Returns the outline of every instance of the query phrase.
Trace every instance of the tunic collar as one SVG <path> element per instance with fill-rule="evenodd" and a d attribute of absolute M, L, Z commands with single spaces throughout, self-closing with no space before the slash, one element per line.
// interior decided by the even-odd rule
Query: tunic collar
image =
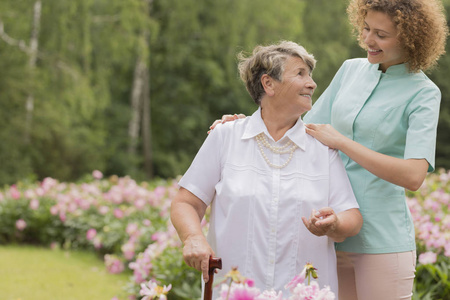
<path fill-rule="evenodd" d="M 263 132 L 267 137 L 273 140 L 267 129 L 267 128 L 261 116 L 261 108 L 259 107 L 257 111 L 255 111 L 251 117 L 241 138 L 242 139 L 248 139 L 256 137 L 259 134 Z M 287 137 L 301 149 L 306 151 L 306 140 L 307 138 L 304 124 L 300 116 L 295 125 L 287 131 L 281 140 L 285 139 Z"/>
<path fill-rule="evenodd" d="M 400 64 L 391 66 L 387 69 L 385 73 L 382 74 L 389 75 L 397 76 L 400 75 L 406 75 L 410 74 L 409 69 L 407 63 L 403 63 L 405 64 Z M 376 72 L 381 72 L 379 69 L 379 64 L 374 64 L 372 67 L 372 69 L 378 71 Z"/>

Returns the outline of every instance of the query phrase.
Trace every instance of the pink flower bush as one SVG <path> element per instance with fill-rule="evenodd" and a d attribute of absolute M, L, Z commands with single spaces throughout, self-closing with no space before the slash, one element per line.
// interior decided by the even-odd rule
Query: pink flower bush
<path fill-rule="evenodd" d="M 68 229 L 69 236 L 51 238 L 46 241 L 63 240 L 67 242 L 54 244 L 54 247 L 67 249 L 71 247 L 85 246 L 87 241 L 95 250 L 105 254 L 105 266 L 111 273 L 120 273 L 127 268 L 134 272 L 129 287 L 129 297 L 139 298 L 140 285 L 158 277 L 158 273 L 166 268 L 169 261 L 181 261 L 182 245 L 169 218 L 171 201 L 178 190 L 177 180 L 138 183 L 129 177 L 121 177 L 113 176 L 106 178 L 101 174 L 93 172 L 89 182 L 75 183 L 67 183 L 48 178 L 33 184 L 18 183 L 0 190 L 0 206 L 19 207 L 27 211 L 20 220 L 16 220 L 17 216 L 14 212 L 3 220 L 14 220 L 9 231 L 14 239 L 22 239 L 35 230 L 24 230 L 37 224 L 32 218 L 46 214 L 51 223 Z M 431 268 L 447 261 L 450 255 L 450 173 L 440 169 L 438 173 L 429 174 L 420 190 L 416 192 L 408 192 L 406 199 L 414 222 L 418 255 L 418 271 L 421 267 Z M 322 297 L 322 299 L 333 299 L 326 287 L 319 289 L 314 281 L 308 284 L 308 274 L 302 272 L 284 287 L 289 293 L 277 291 L 261 291 L 253 299 L 274 299 L 281 300 L 296 293 L 302 298 L 286 298 L 289 299 L 307 299 L 304 297 Z M 238 297 L 251 297 L 256 294 L 252 280 L 246 279 L 239 283 L 235 282 L 227 289 Z M 173 283 L 172 293 L 181 286 L 179 275 L 167 278 L 165 284 Z M 205 234 L 208 229 L 208 212 L 201 224 Z M 183 272 L 196 272 L 183 265 Z"/>
<path fill-rule="evenodd" d="M 432 174 L 428 175 L 419 191 L 408 193 L 407 201 L 414 223 L 416 234 L 416 242 L 420 250 L 425 248 L 425 253 L 419 257 L 419 263 L 434 263 L 439 255 L 450 257 L 450 183 L 450 173 L 440 169 L 438 174 Z"/>
<path fill-rule="evenodd" d="M 41 182 L 30 184 L 17 184 L 0 190 L 0 206 L 12 203 L 16 206 L 24 205 L 21 209 L 28 209 L 31 214 L 32 218 L 47 214 L 46 219 L 51 221 L 47 226 L 57 225 L 70 230 L 64 232 L 69 236 L 63 236 L 64 244 L 53 242 L 51 247 L 66 249 L 84 247 L 86 241 L 92 245 L 94 249 L 106 253 L 104 260 L 107 270 L 112 273 L 121 273 L 127 268 L 133 271 L 133 277 L 127 289 L 129 293 L 128 297 L 136 298 L 139 293 L 139 285 L 155 277 L 154 271 L 155 261 L 167 259 L 163 256 L 168 248 L 170 255 L 177 255 L 176 259 L 171 259 L 178 262 L 181 257 L 181 243 L 170 221 L 169 214 L 171 201 L 178 190 L 177 180 L 159 180 L 151 183 L 145 182 L 139 184 L 129 177 L 121 177 L 113 176 L 106 178 L 99 172 L 93 171 L 92 176 L 93 180 L 88 182 L 74 183 L 61 182 L 51 178 L 46 178 Z M 13 240 L 26 238 L 26 231 L 18 236 L 17 232 L 23 231 L 32 221 L 22 219 L 15 221 Z M 208 224 L 204 219 L 202 225 L 206 233 Z M 86 232 L 80 232 L 81 228 L 86 228 Z M 183 270 L 189 268 L 183 265 Z"/>
<path fill-rule="evenodd" d="M 136 261 L 129 264 L 129 268 L 133 271 L 133 275 L 135 282 L 140 283 L 144 282 L 148 278 L 150 273 L 152 272 L 153 266 L 152 262 L 156 260 L 160 256 L 161 256 L 165 249 L 171 247 L 175 247 L 179 248 L 182 246 L 175 229 L 169 220 L 167 224 L 167 231 L 163 232 L 158 232 L 152 235 L 152 238 L 155 242 L 151 244 L 146 248 L 144 252 L 138 254 Z"/>

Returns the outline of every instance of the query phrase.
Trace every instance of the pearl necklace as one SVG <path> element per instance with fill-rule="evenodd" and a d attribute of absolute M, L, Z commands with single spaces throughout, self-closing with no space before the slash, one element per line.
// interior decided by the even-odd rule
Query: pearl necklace
<path fill-rule="evenodd" d="M 272 167 L 277 169 L 281 169 L 287 166 L 292 159 L 294 151 L 297 149 L 297 145 L 295 144 L 290 140 L 286 143 L 280 147 L 271 145 L 266 138 L 264 133 L 261 133 L 256 136 L 258 147 L 264 159 L 268 165 Z M 290 155 L 289 157 L 284 164 L 280 165 L 276 165 L 272 163 L 266 155 L 264 151 L 263 146 L 267 148 L 272 152 L 278 154 L 284 154 L 289 153 Z"/>

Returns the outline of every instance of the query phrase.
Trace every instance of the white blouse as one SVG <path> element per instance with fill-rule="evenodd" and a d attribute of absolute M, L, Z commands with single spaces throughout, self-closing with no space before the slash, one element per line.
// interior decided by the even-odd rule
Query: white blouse
<path fill-rule="evenodd" d="M 255 281 L 255 286 L 262 290 L 269 289 L 282 290 L 285 295 L 284 287 L 294 276 L 299 274 L 306 263 L 311 262 L 318 270 L 320 286 L 328 285 L 337 296 L 337 278 L 334 242 L 326 236 L 318 237 L 310 233 L 301 221 L 301 216 L 309 217 L 313 209 L 332 207 L 336 213 L 358 207 L 342 162 L 337 151 L 328 148 L 307 134 L 301 119 L 276 143 L 271 137 L 261 117 L 261 108 L 250 117 L 217 126 L 208 136 L 185 175 L 178 184 L 190 191 L 206 204 L 211 206 L 210 227 L 207 238 L 217 257 L 222 257 L 223 267 L 216 278 L 222 277 L 236 265 L 242 275 Z M 271 145 L 281 146 L 290 140 L 298 146 L 291 161 L 282 169 L 270 167 L 261 154 L 255 137 L 263 132 Z M 264 148 L 267 157 L 274 165 L 282 165 L 289 158 L 289 154 L 276 154 Z"/>

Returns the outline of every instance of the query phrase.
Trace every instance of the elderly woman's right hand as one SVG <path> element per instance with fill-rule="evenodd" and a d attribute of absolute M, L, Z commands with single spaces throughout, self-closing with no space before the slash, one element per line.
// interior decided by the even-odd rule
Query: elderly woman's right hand
<path fill-rule="evenodd" d="M 307 229 L 314 235 L 319 236 L 329 235 L 333 233 L 338 225 L 338 218 L 333 209 L 329 207 L 325 207 L 317 211 L 313 210 L 309 219 L 302 217 L 302 220 Z"/>
<path fill-rule="evenodd" d="M 211 126 L 210 127 L 210 131 L 209 129 L 208 134 L 219 124 L 221 124 L 225 123 L 229 121 L 233 121 L 238 119 L 242 119 L 246 117 L 244 114 L 236 114 L 232 115 L 223 115 L 221 119 L 215 120 Z"/>
<path fill-rule="evenodd" d="M 197 235 L 193 236 L 189 236 L 184 242 L 183 257 L 187 265 L 196 269 L 202 272 L 203 277 L 205 284 L 209 279 L 208 271 L 209 265 L 209 260 L 210 256 L 215 256 L 214 251 L 213 251 L 203 235 Z"/>

